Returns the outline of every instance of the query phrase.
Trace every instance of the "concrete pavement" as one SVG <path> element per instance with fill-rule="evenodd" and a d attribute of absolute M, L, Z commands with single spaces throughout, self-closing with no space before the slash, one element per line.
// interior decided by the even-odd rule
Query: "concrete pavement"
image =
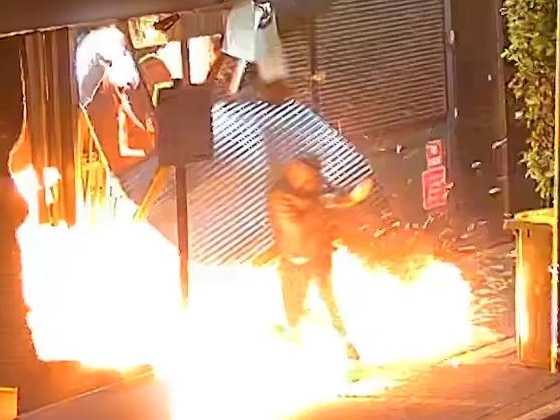
<path fill-rule="evenodd" d="M 377 420 L 409 419 L 414 420 L 470 420 L 477 419 L 500 420 L 513 420 L 559 398 L 560 398 L 560 378 L 544 371 L 522 367 L 516 362 L 512 339 L 478 352 L 468 354 L 417 374 L 406 383 L 377 398 L 338 402 L 299 416 L 296 420 L 356 420 L 360 419 Z M 543 420 L 543 418 L 531 418 L 526 420 Z"/>
<path fill-rule="evenodd" d="M 443 362 L 436 366 L 420 370 L 397 387 L 373 398 L 342 399 L 313 408 L 294 416 L 291 420 L 387 420 L 400 419 L 423 420 L 470 420 L 477 419 L 500 420 L 544 420 L 536 417 L 520 417 L 553 401 L 560 398 L 560 377 L 549 374 L 545 371 L 523 367 L 516 360 L 513 341 L 509 339 L 476 351 Z M 22 416 L 22 420 L 169 420 L 168 405 L 164 386 L 154 381 L 139 381 L 133 384 L 91 394 L 38 413 Z"/>
<path fill-rule="evenodd" d="M 18 420 L 157 420 L 171 420 L 168 411 L 169 406 L 165 387 L 153 379 L 152 375 L 143 375 L 126 383 L 108 387 L 82 395 L 31 413 L 21 415 Z"/>

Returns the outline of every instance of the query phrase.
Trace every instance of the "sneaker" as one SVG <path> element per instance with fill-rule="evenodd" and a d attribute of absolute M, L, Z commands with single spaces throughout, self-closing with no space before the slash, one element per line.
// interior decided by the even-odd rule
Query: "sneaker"
<path fill-rule="evenodd" d="M 360 356 L 354 344 L 347 342 L 346 345 L 346 354 L 348 359 L 354 361 L 358 361 L 360 360 Z"/>
<path fill-rule="evenodd" d="M 293 328 L 288 326 L 282 325 L 276 325 L 273 330 L 278 334 L 279 334 L 282 339 L 288 342 L 295 344 L 301 344 L 302 342 L 301 332 L 300 332 L 299 328 Z"/>
<path fill-rule="evenodd" d="M 273 327 L 273 332 L 277 334 L 282 335 L 286 334 L 288 329 L 289 328 L 284 325 L 280 324 L 275 324 Z"/>

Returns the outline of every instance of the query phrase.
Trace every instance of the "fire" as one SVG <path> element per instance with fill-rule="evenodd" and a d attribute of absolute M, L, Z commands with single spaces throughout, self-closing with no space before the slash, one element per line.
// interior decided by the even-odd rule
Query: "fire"
<path fill-rule="evenodd" d="M 158 347 L 164 340 L 165 326 L 179 315 L 180 308 L 180 290 L 177 281 L 177 256 L 173 246 L 148 224 L 138 224 L 131 221 L 135 208 L 132 202 L 120 201 L 117 212 L 123 218 L 94 225 L 85 222 L 74 227 L 41 225 L 36 222 L 38 212 L 35 196 L 39 187 L 33 169 L 29 168 L 13 176 L 30 209 L 29 217 L 18 232 L 22 258 L 25 300 L 30 308 L 28 320 L 39 357 L 44 360 L 78 361 L 92 367 L 126 369 L 149 363 L 159 351 Z M 47 192 L 50 185 L 45 177 Z"/>
<path fill-rule="evenodd" d="M 280 420 L 311 405 L 331 400 L 341 393 L 357 391 L 346 385 L 351 364 L 346 360 L 342 343 L 333 330 L 316 293 L 311 296 L 309 304 L 311 314 L 302 327 L 301 336 L 296 342 L 285 342 L 274 333 L 273 325 L 282 321 L 280 290 L 274 267 L 257 269 L 250 266 L 234 267 L 193 267 L 193 278 L 200 279 L 192 293 L 192 303 L 184 320 L 189 332 L 165 357 L 166 363 L 159 364 L 159 373 L 171 386 L 174 420 L 193 418 L 209 420 L 231 418 Z M 458 269 L 452 265 L 431 260 L 409 284 L 381 269 L 373 271 L 366 270 L 360 260 L 342 248 L 335 255 L 334 273 L 335 289 L 351 336 L 361 352 L 365 366 L 396 365 L 400 367 L 432 362 L 463 349 L 471 343 L 472 336 L 470 304 L 471 288 L 462 278 Z M 370 395 L 380 393 L 396 384 L 396 380 L 379 371 L 368 376 L 358 391 Z M 215 402 L 215 395 L 220 395 L 220 405 Z"/>
<path fill-rule="evenodd" d="M 22 252 L 25 297 L 30 308 L 29 321 L 39 356 L 46 360 L 76 360 L 88 366 L 126 369 L 142 364 L 152 365 L 160 379 L 168 385 L 172 403 L 171 412 L 173 420 L 191 419 L 212 420 L 224 418 L 251 420 L 278 420 L 316 403 L 336 398 L 345 388 L 350 365 L 346 359 L 343 344 L 331 328 L 325 311 L 314 293 L 309 300 L 310 313 L 301 329 L 299 337 L 289 340 L 279 335 L 273 326 L 283 322 L 280 287 L 274 267 L 192 265 L 190 302 L 186 311 L 181 307 L 177 251 L 152 226 L 131 221 L 135 206 L 125 200 L 119 205 L 120 219 L 97 226 L 79 225 L 71 228 L 40 226 L 34 222 L 34 196 L 37 187 L 28 172 L 19 174 L 14 178 L 31 207 L 30 216 L 18 233 Z M 334 271 L 335 291 L 351 337 L 363 356 L 363 365 L 372 368 L 364 384 L 367 393 L 378 393 L 394 385 L 392 379 L 375 372 L 375 366 L 400 366 L 431 362 L 467 347 L 472 341 L 470 287 L 454 265 L 430 259 L 411 279 L 404 281 L 382 269 L 367 269 L 357 257 L 341 247 L 335 254 Z"/>

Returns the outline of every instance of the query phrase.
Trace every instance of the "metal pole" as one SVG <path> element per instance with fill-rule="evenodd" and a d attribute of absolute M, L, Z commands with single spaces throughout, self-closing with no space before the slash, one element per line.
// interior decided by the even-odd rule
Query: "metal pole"
<path fill-rule="evenodd" d="M 187 190 L 188 189 L 186 177 L 187 177 L 186 166 L 176 166 L 175 171 L 176 197 L 177 215 L 177 234 L 180 259 L 181 290 L 182 294 L 183 304 L 187 304 L 189 292 L 189 240 Z"/>
<path fill-rule="evenodd" d="M 498 159 L 499 166 L 498 167 L 499 174 L 498 178 L 501 184 L 502 189 L 503 207 L 503 214 L 511 214 L 511 207 L 510 156 L 510 152 L 508 144 L 506 95 L 506 86 L 504 66 L 504 61 L 500 54 L 497 55 L 496 72 L 495 77 L 498 88 L 497 100 L 498 118 L 497 128 L 495 132 L 494 140 L 500 145 L 495 152 Z M 500 11 L 503 1 L 499 0 L 493 3 L 493 15 L 495 19 L 496 39 L 496 51 L 502 51 L 505 46 L 503 20 Z"/>
<path fill-rule="evenodd" d="M 551 373 L 558 373 L 558 307 L 559 299 L 558 295 L 559 289 L 559 273 L 560 253 L 559 244 L 559 222 L 558 218 L 560 205 L 559 191 L 560 175 L 560 0 L 557 0 L 557 16 L 556 39 L 556 66 L 555 89 L 555 115 L 554 148 L 555 157 L 554 168 L 554 186 L 553 197 L 554 215 L 553 236 L 553 262 L 551 295 L 551 325 L 552 329 L 551 334 L 551 360 L 550 369 Z"/>
<path fill-rule="evenodd" d="M 180 267 L 181 289 L 183 305 L 187 305 L 189 293 L 189 237 L 188 214 L 188 194 L 187 171 L 184 165 L 175 166 L 176 213 L 177 211 L 177 232 L 178 246 L 180 258 Z M 188 41 L 181 40 L 182 48 L 183 75 L 182 84 L 186 85 L 190 83 L 188 45 Z"/>
<path fill-rule="evenodd" d="M 457 101 L 457 89 L 456 52 L 455 48 L 456 44 L 455 33 L 453 26 L 452 0 L 444 0 L 444 12 L 445 16 L 444 20 L 446 36 L 446 42 L 445 49 L 446 55 L 447 89 L 447 99 L 448 109 L 446 121 L 446 141 L 444 145 L 444 154 L 445 164 L 448 170 L 449 175 L 449 179 L 457 179 L 459 169 L 456 163 L 456 158 L 458 146 L 457 119 L 458 114 Z M 448 221 L 456 215 L 458 207 L 457 199 L 457 194 L 451 194 L 446 217 Z"/>

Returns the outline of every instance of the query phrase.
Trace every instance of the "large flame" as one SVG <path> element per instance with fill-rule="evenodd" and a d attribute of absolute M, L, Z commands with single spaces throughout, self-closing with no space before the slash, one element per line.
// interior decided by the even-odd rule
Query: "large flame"
<path fill-rule="evenodd" d="M 275 267 L 256 268 L 249 265 L 225 266 L 192 265 L 190 302 L 187 310 L 181 308 L 177 251 L 152 226 L 128 221 L 136 206 L 125 200 L 120 206 L 122 218 L 99 226 L 79 225 L 72 228 L 40 226 L 36 223 L 35 186 L 31 170 L 14 178 L 31 207 L 30 217 L 18 232 L 23 255 L 25 297 L 30 307 L 29 322 L 39 356 L 46 360 L 77 360 L 88 366 L 124 369 L 141 364 L 152 365 L 161 379 L 170 387 L 172 419 L 218 420 L 226 418 L 249 420 L 277 420 L 315 403 L 334 398 L 346 388 L 349 366 L 341 340 L 332 329 L 325 311 L 315 293 L 309 299 L 310 313 L 300 331 L 300 336 L 289 340 L 279 335 L 273 326 L 283 322 L 280 288 Z M 470 287 L 454 265 L 430 259 L 411 279 L 404 281 L 381 269 L 367 269 L 358 258 L 343 248 L 335 253 L 334 272 L 335 291 L 350 334 L 371 371 L 365 382 L 367 393 L 380 392 L 392 385 L 392 379 L 375 372 L 375 366 L 404 366 L 430 362 L 467 347 L 472 342 Z"/>
<path fill-rule="evenodd" d="M 24 295 L 30 310 L 28 320 L 39 357 L 44 360 L 79 361 L 91 367 L 125 369 L 148 363 L 156 357 L 170 321 L 177 318 L 180 308 L 180 289 L 177 280 L 177 254 L 173 246 L 147 223 L 133 223 L 134 203 L 122 200 L 118 204 L 119 219 L 104 221 L 94 226 L 86 222 L 70 228 L 63 226 L 38 225 L 36 192 L 39 187 L 33 169 L 28 168 L 14 175 L 14 180 L 30 208 L 29 216 L 17 233 L 22 253 Z"/>

